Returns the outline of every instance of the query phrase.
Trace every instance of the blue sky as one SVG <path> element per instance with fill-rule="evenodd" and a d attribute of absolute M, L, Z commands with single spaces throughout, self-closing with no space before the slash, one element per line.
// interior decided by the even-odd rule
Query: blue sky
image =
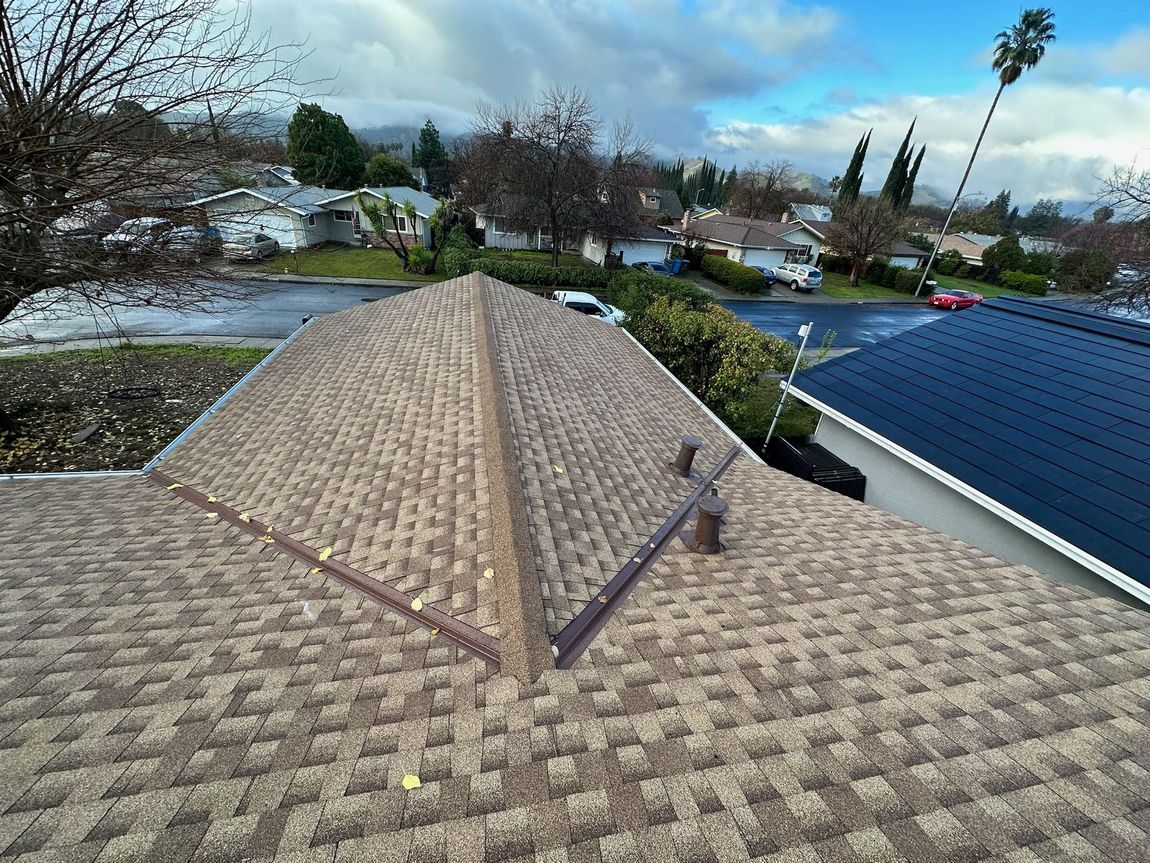
<path fill-rule="evenodd" d="M 481 3 L 446 0 L 251 0 L 256 24 L 269 27 L 274 38 L 306 40 L 312 50 L 304 77 L 329 78 L 331 86 L 319 99 L 354 125 L 420 124 L 429 116 L 446 132 L 465 132 L 477 103 L 528 99 L 549 84 L 585 87 L 608 120 L 629 115 L 661 156 L 711 154 L 724 166 L 785 158 L 801 170 L 827 177 L 841 172 L 859 135 L 874 129 L 867 177 L 881 176 L 912 117 L 920 116 L 915 138 L 928 146 L 920 183 L 944 190 L 956 184 L 997 82 L 988 65 L 995 34 L 1017 20 L 1020 4 L 981 0 L 962 5 L 898 0 L 811 4 L 787 0 L 492 0 Z M 1041 197 L 1087 201 L 1116 165 L 1150 159 L 1150 14 L 1131 24 L 1134 2 L 1077 2 L 1054 6 L 1058 38 L 1043 63 L 1005 93 L 971 178 L 972 187 L 992 193 L 1008 186 L 1022 203 Z"/>

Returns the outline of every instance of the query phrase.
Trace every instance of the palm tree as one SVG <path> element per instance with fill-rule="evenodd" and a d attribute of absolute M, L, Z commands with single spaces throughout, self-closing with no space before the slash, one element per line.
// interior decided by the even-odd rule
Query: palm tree
<path fill-rule="evenodd" d="M 1019 21 L 1009 29 L 997 34 L 992 69 L 998 73 L 1000 83 L 985 119 L 939 236 L 915 294 L 919 295 L 956 208 L 992 116 L 1004 89 L 1019 80 L 1023 73 L 1037 65 L 1044 55 L 1048 44 L 1055 41 L 1054 12 L 1048 8 L 1025 9 L 1020 15 Z"/>

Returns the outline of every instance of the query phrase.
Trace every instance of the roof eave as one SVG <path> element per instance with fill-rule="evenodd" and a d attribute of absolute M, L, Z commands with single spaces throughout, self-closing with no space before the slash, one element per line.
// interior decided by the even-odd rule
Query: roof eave
<path fill-rule="evenodd" d="M 1145 603 L 1150 603 L 1150 587 L 1138 582 L 1101 560 L 936 466 L 932 463 L 898 445 L 861 423 L 806 392 L 799 385 L 791 385 L 790 392 L 808 404 L 875 444 L 1004 520 Z"/>

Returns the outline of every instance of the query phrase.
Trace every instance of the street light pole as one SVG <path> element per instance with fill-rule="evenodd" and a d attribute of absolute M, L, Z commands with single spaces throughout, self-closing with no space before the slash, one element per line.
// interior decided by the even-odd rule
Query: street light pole
<path fill-rule="evenodd" d="M 799 327 L 798 334 L 802 339 L 789 375 L 781 384 L 782 391 L 779 397 L 774 414 L 764 444 L 764 454 L 783 410 L 784 404 L 813 327 L 813 322 L 809 322 Z"/>
<path fill-rule="evenodd" d="M 974 196 L 982 196 L 983 192 L 978 192 L 961 195 L 962 185 L 960 185 L 958 192 L 948 212 L 940 233 L 933 247 L 931 254 L 915 292 L 914 297 L 919 297 L 922 288 L 929 274 L 930 269 L 934 262 L 951 220 L 959 202 L 962 198 Z M 973 162 L 973 154 L 970 161 Z M 963 185 L 966 179 L 964 175 Z M 969 172 L 969 165 L 967 171 Z"/>

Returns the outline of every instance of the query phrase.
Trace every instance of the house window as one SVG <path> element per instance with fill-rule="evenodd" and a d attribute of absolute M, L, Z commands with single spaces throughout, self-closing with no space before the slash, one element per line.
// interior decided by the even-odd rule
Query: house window
<path fill-rule="evenodd" d="M 315 216 L 314 214 L 309 214 L 308 219 L 308 223 L 307 221 L 308 226 L 314 227 L 316 223 Z"/>
<path fill-rule="evenodd" d="M 335 221 L 348 222 L 353 222 L 353 215 L 350 211 L 337 210 L 333 211 L 333 217 Z"/>
<path fill-rule="evenodd" d="M 397 215 L 394 222 L 395 230 L 401 233 L 404 233 L 408 231 L 406 215 Z"/>
<path fill-rule="evenodd" d="M 498 218 L 492 218 L 492 229 L 494 234 L 499 235 L 508 235 L 517 233 L 516 231 L 510 230 L 505 222 L 501 222 Z"/>

